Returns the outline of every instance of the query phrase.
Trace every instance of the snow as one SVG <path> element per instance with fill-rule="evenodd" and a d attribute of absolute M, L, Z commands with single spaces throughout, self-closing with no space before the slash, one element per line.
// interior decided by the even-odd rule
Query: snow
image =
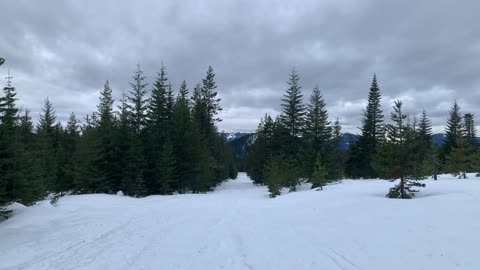
<path fill-rule="evenodd" d="M 426 180 L 427 187 L 418 194 L 418 198 L 411 200 L 388 199 L 383 196 L 394 183 L 376 180 L 345 181 L 327 187 L 322 191 L 314 191 L 305 186 L 297 192 L 285 194 L 274 199 L 269 199 L 265 187 L 254 186 L 245 174 L 240 174 L 238 179 L 225 182 L 210 194 L 190 194 L 166 196 L 150 196 L 142 199 L 102 194 L 67 196 L 61 198 L 55 208 L 46 200 L 33 207 L 19 207 L 12 218 L 0 224 L 0 269 L 191 269 L 381 269 L 475 269 L 479 269 L 478 248 L 480 241 L 480 178 L 471 177 L 466 180 L 458 180 L 450 176 L 441 176 L 440 181 Z"/>

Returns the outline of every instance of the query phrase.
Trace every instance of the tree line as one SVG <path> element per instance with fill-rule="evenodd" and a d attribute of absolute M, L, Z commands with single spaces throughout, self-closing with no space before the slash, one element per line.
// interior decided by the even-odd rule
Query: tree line
<path fill-rule="evenodd" d="M 201 83 L 196 84 L 191 95 L 184 80 L 176 93 L 168 79 L 166 68 L 163 63 L 157 77 L 150 89 L 139 65 L 132 79 L 130 92 L 123 94 L 118 108 L 114 108 L 114 100 L 110 83 L 106 81 L 100 94 L 97 110 L 80 121 L 72 112 L 65 126 L 57 121 L 54 107 L 49 98 L 45 99 L 41 115 L 35 126 L 28 109 L 17 108 L 16 90 L 9 77 L 0 99 L 0 210 L 4 215 L 8 214 L 4 207 L 12 201 L 30 205 L 50 194 L 116 193 L 120 191 L 129 196 L 139 197 L 154 194 L 171 194 L 175 192 L 207 192 L 226 178 L 236 178 L 237 171 L 233 153 L 224 136 L 218 132 L 216 124 L 220 121 L 218 114 L 221 109 L 213 68 L 209 67 Z"/>
<path fill-rule="evenodd" d="M 418 181 L 432 175 L 436 181 L 438 173 L 452 173 L 466 179 L 466 173 L 480 170 L 480 160 L 479 147 L 475 134 L 474 116 L 470 113 L 461 114 L 459 105 L 454 100 L 445 129 L 446 135 L 443 145 L 438 149 L 432 142 L 432 124 L 425 109 L 421 112 L 420 117 L 409 117 L 403 110 L 403 103 L 399 100 L 393 104 L 393 111 L 390 117 L 392 124 L 386 124 L 381 106 L 381 91 L 375 74 L 368 94 L 367 106 L 363 112 L 359 139 L 353 143 L 348 150 L 342 151 L 340 147 L 341 125 L 338 119 L 332 123 L 329 119 L 325 101 L 318 86 L 314 87 L 308 101 L 305 106 L 298 72 L 294 68 L 289 75 L 288 87 L 281 101 L 282 113 L 274 118 L 268 114 L 262 118 L 255 134 L 256 140 L 247 159 L 247 172 L 256 184 L 267 185 L 272 198 L 279 195 L 282 188 L 288 188 L 293 192 L 301 181 L 312 182 L 312 187 L 321 189 L 330 182 L 345 178 L 362 179 L 380 178 L 400 181 L 386 193 L 389 198 L 412 198 L 421 186 L 425 185 Z"/>

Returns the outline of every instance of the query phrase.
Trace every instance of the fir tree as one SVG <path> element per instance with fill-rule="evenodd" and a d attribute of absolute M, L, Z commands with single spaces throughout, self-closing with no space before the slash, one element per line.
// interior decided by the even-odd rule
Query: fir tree
<path fill-rule="evenodd" d="M 303 104 L 303 95 L 301 92 L 301 88 L 298 83 L 300 78 L 294 67 L 290 74 L 289 82 L 287 82 L 289 87 L 286 92 L 282 99 L 282 122 L 289 131 L 290 135 L 296 138 L 300 136 L 303 129 L 304 125 L 305 108 Z M 320 95 L 319 91 L 317 95 Z"/>
<path fill-rule="evenodd" d="M 320 92 L 318 84 L 313 90 L 307 110 L 305 121 L 305 126 L 302 139 L 306 142 L 305 148 L 306 174 L 308 176 L 312 175 L 317 156 L 320 155 L 323 161 L 327 164 L 331 164 L 332 154 L 331 144 L 332 134 L 332 129 L 328 120 L 328 113 L 326 109 L 326 105 Z"/>
<path fill-rule="evenodd" d="M 323 187 L 328 183 L 327 172 L 322 162 L 321 163 L 320 155 L 317 155 L 313 171 L 311 178 L 312 185 L 312 189 L 317 188 L 320 190 L 323 190 Z"/>
<path fill-rule="evenodd" d="M 447 121 L 447 125 L 445 129 L 446 136 L 444 140 L 444 144 L 442 146 L 440 150 L 440 161 L 445 165 L 446 158 L 455 147 L 457 147 L 458 140 L 463 136 L 462 132 L 463 132 L 462 118 L 460 112 L 460 107 L 455 100 L 454 103 L 449 113 L 449 117 Z"/>
<path fill-rule="evenodd" d="M 188 93 L 188 89 L 184 80 L 180 88 L 180 93 L 174 106 L 172 117 L 172 134 L 171 139 L 174 151 L 177 170 L 177 182 L 175 186 L 177 190 L 182 191 L 192 190 L 195 176 L 194 168 L 196 163 L 200 157 L 192 155 L 195 153 L 195 143 L 193 138 L 195 135 L 191 115 L 189 108 Z"/>
<path fill-rule="evenodd" d="M 342 137 L 341 130 L 342 128 L 338 119 L 338 117 L 334 123 L 333 130 L 333 136 L 332 140 L 334 165 L 333 168 L 333 175 L 332 179 L 338 180 L 343 178 L 344 174 L 344 159 L 345 159 L 343 151 L 341 149 L 341 135 Z"/>
<path fill-rule="evenodd" d="M 40 115 L 39 122 L 37 126 L 37 132 L 39 139 L 39 157 L 41 172 L 42 186 L 46 188 L 46 191 L 53 192 L 57 190 L 57 172 L 58 168 L 56 152 L 57 150 L 56 133 L 55 126 L 56 118 L 55 111 L 52 104 L 48 98 L 44 100 L 44 105 L 42 109 L 43 113 Z"/>
<path fill-rule="evenodd" d="M 390 198 L 395 198 L 408 199 L 413 197 L 417 191 L 414 187 L 421 187 L 426 186 L 414 179 L 415 167 L 416 161 L 411 158 L 415 148 L 414 139 L 414 129 L 406 123 L 407 116 L 403 114 L 401 101 L 396 101 L 393 107 L 394 111 L 391 114 L 391 119 L 394 124 L 387 125 L 387 140 L 379 149 L 374 157 L 373 166 L 381 177 L 392 180 L 399 179 L 399 183 L 390 189 L 389 193 L 386 196 Z"/>
<path fill-rule="evenodd" d="M 115 144 L 115 128 L 113 108 L 114 99 L 113 98 L 111 89 L 107 80 L 104 85 L 104 89 L 101 91 L 98 106 L 98 114 L 100 117 L 98 125 L 98 156 L 95 162 L 98 172 L 99 191 L 103 192 L 112 193 L 118 191 L 121 185 L 119 180 L 122 173 L 118 163 L 119 153 L 118 148 Z"/>
<path fill-rule="evenodd" d="M 33 132 L 34 126 L 28 109 L 26 109 L 20 117 L 18 129 L 18 141 L 17 164 L 16 168 L 17 172 L 14 188 L 16 195 L 14 199 L 19 202 L 25 205 L 31 205 L 33 204 L 42 197 L 40 183 L 40 172 L 39 163 L 36 157 L 36 140 L 35 135 Z"/>
<path fill-rule="evenodd" d="M 283 159 L 278 157 L 273 156 L 268 159 L 265 165 L 264 171 L 265 179 L 268 189 L 271 198 L 275 198 L 277 196 L 281 194 L 281 188 L 285 185 L 288 180 L 285 173 L 285 169 L 287 165 Z"/>
<path fill-rule="evenodd" d="M 471 169 L 472 160 L 473 156 L 468 144 L 466 138 L 461 137 L 456 140 L 456 145 L 450 152 L 446 157 L 446 164 L 447 170 L 455 176 L 458 176 L 460 180 L 461 178 L 466 179 L 467 177 L 466 173 Z"/>
<path fill-rule="evenodd" d="M 476 133 L 474 121 L 474 115 L 471 113 L 466 113 L 464 116 L 464 135 L 466 139 L 467 144 L 476 147 L 477 145 Z"/>
<path fill-rule="evenodd" d="M 0 98 L 0 207 L 16 199 L 18 195 L 15 188 L 16 187 L 17 173 L 17 161 L 18 147 L 16 129 L 18 118 L 18 109 L 16 106 L 16 101 L 17 101 L 15 89 L 11 83 L 12 76 L 7 76 L 7 86 L 3 88 L 4 96 Z M 3 212 L 1 208 L 0 209 L 0 217 L 6 213 L 2 214 Z"/>
<path fill-rule="evenodd" d="M 385 138 L 385 131 L 383 121 L 383 113 L 381 109 L 381 98 L 380 89 L 375 75 L 374 74 L 368 97 L 368 103 L 366 109 L 363 114 L 361 133 L 359 140 L 352 146 L 350 159 L 347 164 L 348 174 L 354 178 L 375 178 L 377 175 L 372 166 L 372 161 L 374 156 L 377 151 L 377 147 L 381 145 Z"/>
<path fill-rule="evenodd" d="M 147 142 L 149 146 L 145 149 L 147 165 L 148 169 L 145 171 L 145 175 L 149 188 L 152 192 L 159 192 L 160 190 L 157 184 L 160 180 L 160 175 L 159 160 L 165 142 L 169 137 L 171 129 L 170 124 L 173 108 L 170 108 L 169 93 L 169 89 L 166 67 L 162 64 L 160 71 L 156 80 L 153 85 L 152 96 L 149 103 L 148 118 L 147 123 L 148 127 Z"/>
<path fill-rule="evenodd" d="M 144 83 L 145 78 L 143 75 L 143 71 L 140 70 L 140 65 L 137 65 L 137 69 L 134 76 L 133 75 L 134 82 L 130 84 L 132 88 L 128 97 L 128 101 L 130 102 L 129 107 L 131 118 L 132 125 L 136 134 L 140 134 L 140 133 L 146 124 L 147 105 L 148 99 L 145 98 L 147 92 L 146 88 L 148 84 Z"/>

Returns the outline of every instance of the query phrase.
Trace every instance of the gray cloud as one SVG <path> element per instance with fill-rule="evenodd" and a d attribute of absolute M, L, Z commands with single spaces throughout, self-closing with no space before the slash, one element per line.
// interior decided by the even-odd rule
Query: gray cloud
<path fill-rule="evenodd" d="M 73 111 L 82 116 L 95 110 L 99 92 L 108 78 L 117 98 L 130 89 L 128 84 L 139 62 L 149 82 L 154 80 L 162 62 L 166 64 L 171 81 L 176 88 L 184 78 L 191 88 L 200 81 L 209 64 L 215 68 L 223 108 L 221 129 L 227 130 L 250 131 L 255 129 L 259 120 L 265 113 L 276 114 L 280 109 L 280 99 L 285 89 L 290 69 L 295 66 L 300 73 L 306 101 L 314 85 L 318 83 L 326 100 L 331 119 L 339 117 L 346 131 L 357 132 L 372 76 L 376 71 L 382 89 L 384 110 L 387 119 L 394 99 L 401 98 L 409 112 L 419 114 L 424 107 L 429 113 L 437 131 L 442 131 L 448 111 L 454 99 L 458 100 L 464 111 L 480 115 L 479 103 L 480 69 L 480 28 L 475 25 L 480 4 L 476 1 L 440 1 L 428 0 L 411 2 L 370 0 L 366 1 L 305 1 L 288 3 L 284 1 L 142 1 L 129 2 L 109 1 L 34 1 L 18 0 L 2 2 L 2 21 L 0 25 L 0 55 L 8 61 L 0 69 L 0 74 L 6 74 L 7 67 L 11 69 L 22 105 L 31 109 L 35 116 L 39 114 L 44 97 L 50 96 L 62 121 Z"/>

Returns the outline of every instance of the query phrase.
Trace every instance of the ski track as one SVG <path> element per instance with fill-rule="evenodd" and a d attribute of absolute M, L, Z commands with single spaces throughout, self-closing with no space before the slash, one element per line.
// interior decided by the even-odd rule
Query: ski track
<path fill-rule="evenodd" d="M 68 196 L 61 199 L 58 207 L 51 207 L 47 201 L 23 210 L 10 219 L 0 224 L 0 270 L 86 269 L 117 270 L 144 269 L 226 269 L 230 270 L 287 269 L 337 269 L 341 270 L 402 269 L 407 265 L 409 270 L 420 269 L 480 269 L 475 247 L 480 242 L 479 229 L 480 181 L 468 180 L 458 184 L 452 179 L 427 183 L 427 189 L 416 199 L 407 201 L 386 199 L 383 194 L 392 184 L 385 181 L 345 181 L 328 187 L 323 191 L 312 191 L 306 187 L 270 200 L 265 187 L 254 186 L 245 174 L 240 174 L 238 179 L 225 182 L 213 192 L 206 194 L 190 194 L 166 196 L 152 196 L 140 199 L 107 195 L 90 195 Z M 399 259 L 398 254 L 409 259 L 408 264 L 391 264 Z M 401 223 L 408 218 L 409 223 Z"/>

